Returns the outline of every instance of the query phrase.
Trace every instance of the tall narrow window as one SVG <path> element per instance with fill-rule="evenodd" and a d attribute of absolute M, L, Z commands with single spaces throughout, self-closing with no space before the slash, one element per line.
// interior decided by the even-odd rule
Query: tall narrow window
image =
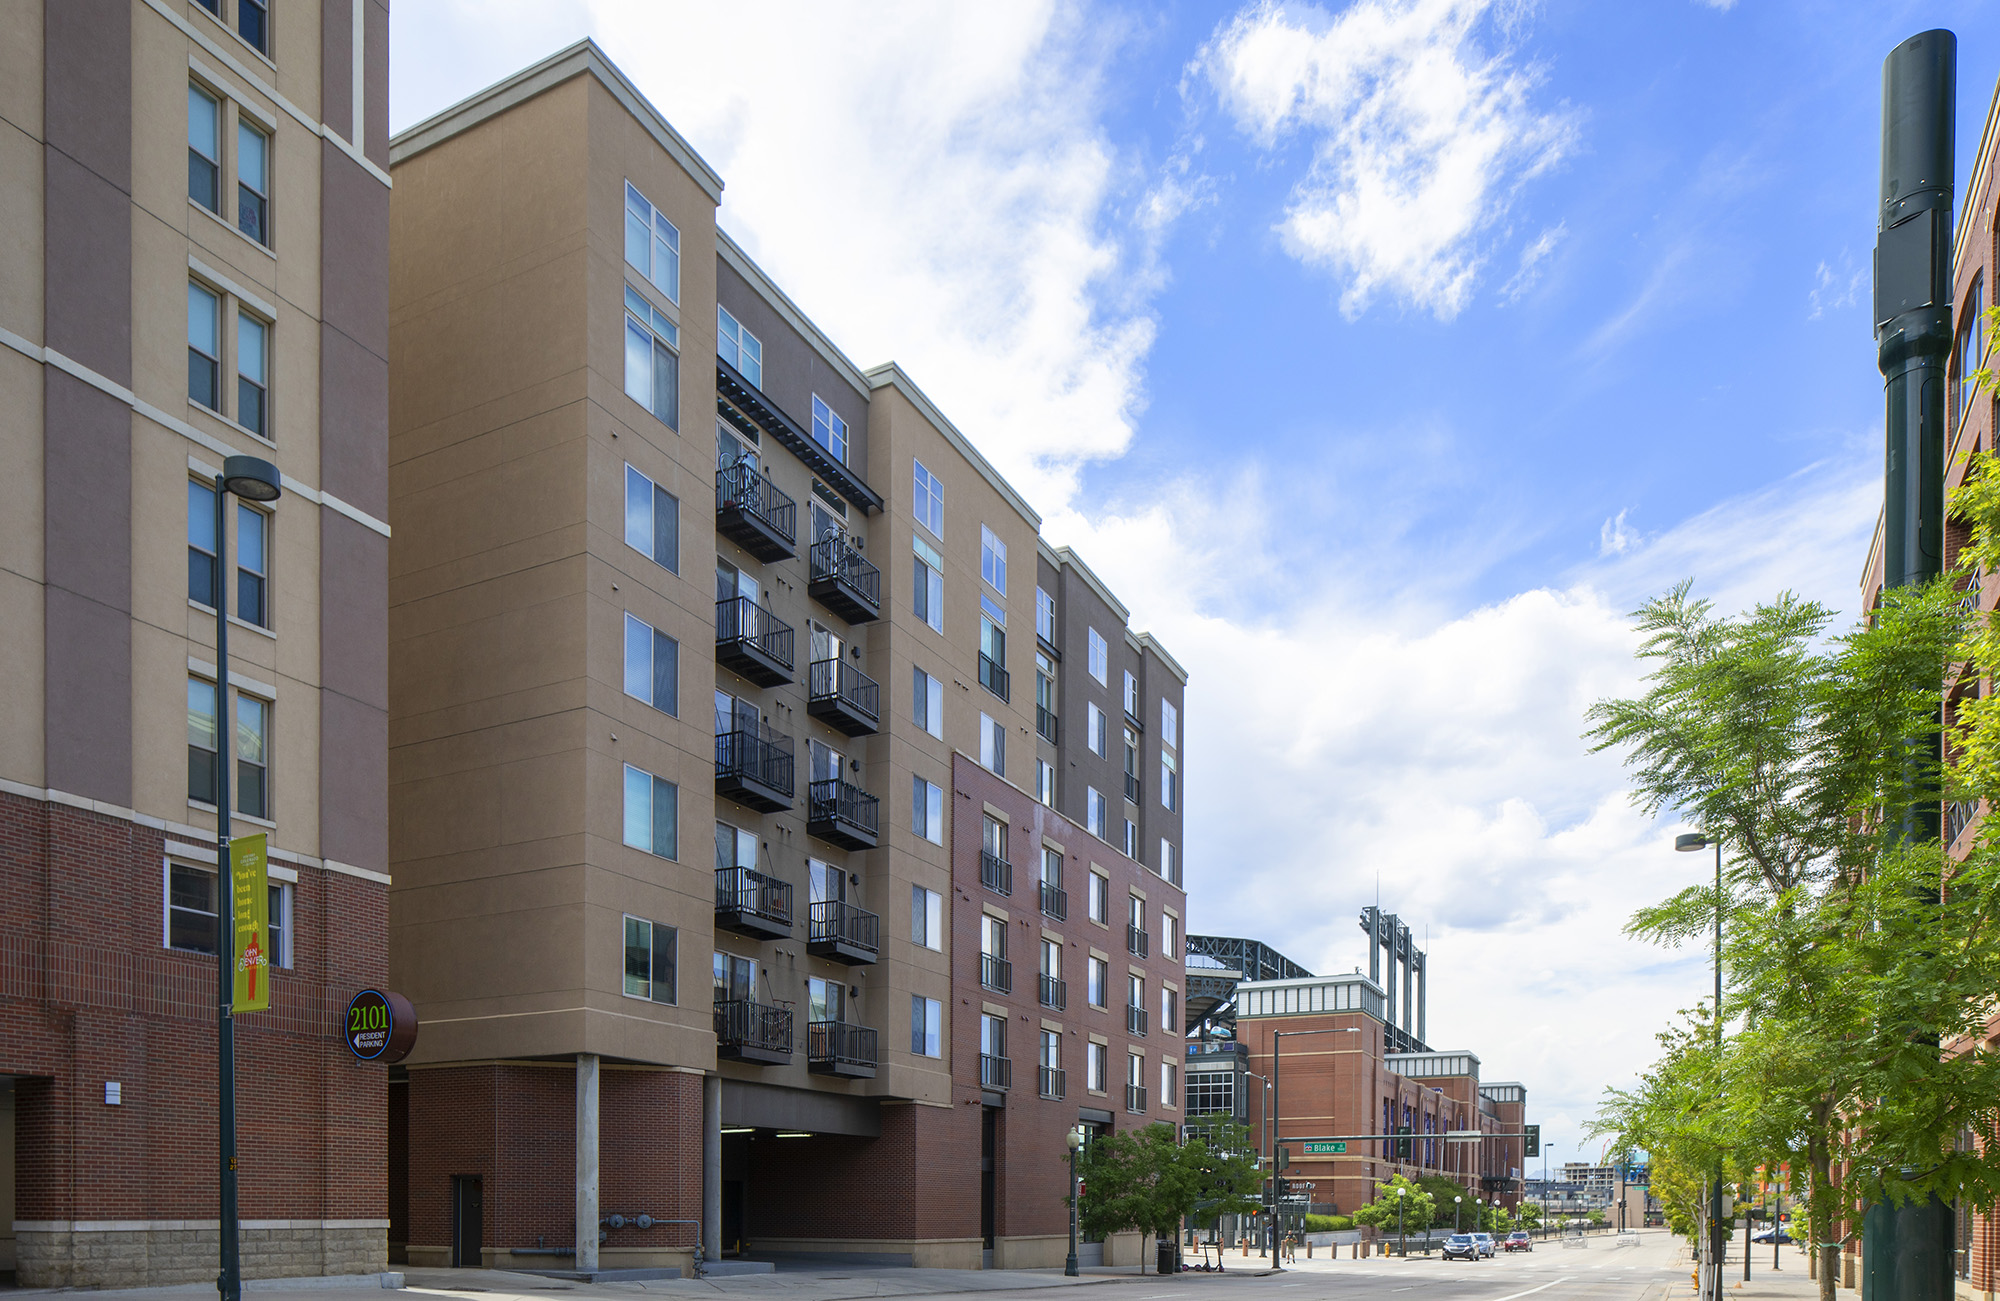
<path fill-rule="evenodd" d="M 220 103 L 216 98 L 191 83 L 188 88 L 188 193 L 191 200 L 213 212 L 220 213 Z"/>
<path fill-rule="evenodd" d="M 941 541 L 943 528 L 943 491 L 941 483 L 921 462 L 913 459 L 914 475 L 913 507 L 916 520 Z"/>
<path fill-rule="evenodd" d="M 1124 710 L 1127 716 L 1135 720 L 1139 718 L 1138 693 L 1138 685 L 1136 676 L 1128 670 L 1123 673 L 1124 699 Z"/>
<path fill-rule="evenodd" d="M 1092 786 L 1085 791 L 1087 796 L 1086 807 L 1088 829 L 1099 838 L 1108 840 L 1107 805 L 1103 795 Z"/>
<path fill-rule="evenodd" d="M 678 326 L 628 285 L 625 290 L 625 392 L 669 427 L 678 431 L 679 376 L 678 369 Z"/>
<path fill-rule="evenodd" d="M 1005 748 L 1006 734 L 1004 724 L 982 712 L 980 716 L 980 764 L 998 775 L 1005 775 Z"/>
<path fill-rule="evenodd" d="M 262 321 L 246 313 L 239 313 L 236 362 L 238 375 L 236 419 L 239 423 L 253 432 L 268 437 L 266 406 L 267 402 L 268 328 Z"/>
<path fill-rule="evenodd" d="M 1052 646 L 1055 641 L 1055 602 L 1053 597 L 1046 591 L 1038 587 L 1036 592 L 1037 636 Z"/>
<path fill-rule="evenodd" d="M 210 804 L 217 803 L 218 728 L 216 707 L 217 701 L 213 682 L 189 677 L 187 687 L 188 780 L 188 799 Z"/>
<path fill-rule="evenodd" d="M 812 397 L 812 437 L 840 463 L 846 464 L 849 443 L 847 423 L 822 400 L 815 393 Z"/>
<path fill-rule="evenodd" d="M 260 627 L 270 627 L 267 597 L 269 516 L 239 501 L 237 513 L 237 551 L 238 583 L 236 616 L 241 620 Z"/>
<path fill-rule="evenodd" d="M 193 402 L 218 412 L 221 408 L 220 381 L 220 340 L 219 301 L 217 295 L 191 281 L 188 287 L 188 395 Z"/>
<path fill-rule="evenodd" d="M 1088 633 L 1088 672 L 1102 685 L 1108 685 L 1108 644 L 1095 628 L 1089 628 Z"/>
<path fill-rule="evenodd" d="M 680 289 L 680 231 L 628 181 L 626 185 L 625 259 L 671 301 L 678 304 Z"/>
<path fill-rule="evenodd" d="M 990 529 L 982 524 L 982 578 L 999 593 L 1004 596 L 1007 590 L 1007 566 L 1008 552 L 1006 543 L 998 538 Z"/>
<path fill-rule="evenodd" d="M 717 357 L 733 366 L 752 387 L 761 389 L 761 343 L 756 336 L 742 326 L 727 309 L 718 304 L 718 328 Z"/>
<path fill-rule="evenodd" d="M 625 620 L 625 647 L 624 688 L 626 693 L 669 715 L 677 715 L 678 644 L 675 640 L 628 613 Z"/>
<path fill-rule="evenodd" d="M 1005 668 L 1006 650 L 1005 612 L 982 594 L 981 603 L 979 662 L 979 681 L 984 688 L 1004 701 L 1009 699 L 1011 692 L 1010 680 Z"/>
<path fill-rule="evenodd" d="M 913 668 L 913 687 L 912 710 L 915 722 L 933 737 L 943 739 L 944 717 L 944 695 L 942 681 L 917 668 Z"/>
<path fill-rule="evenodd" d="M 1160 845 L 1159 872 L 1162 877 L 1175 884 L 1180 884 L 1180 869 L 1175 846 L 1165 838 L 1161 838 Z"/>
<path fill-rule="evenodd" d="M 1161 804 L 1168 810 L 1176 810 L 1178 797 L 1178 783 L 1177 762 L 1173 752 L 1163 750 L 1161 754 Z"/>
<path fill-rule="evenodd" d="M 1087 743 L 1091 751 L 1101 757 L 1108 757 L 1107 746 L 1107 715 L 1093 701 L 1087 704 Z"/>
<path fill-rule="evenodd" d="M 243 40 L 261 53 L 268 53 L 268 0 L 237 0 L 237 33 Z"/>
<path fill-rule="evenodd" d="M 677 858 L 677 786 L 628 764 L 625 768 L 623 839 L 627 845 L 664 858 Z"/>
<path fill-rule="evenodd" d="M 1123 838 L 1122 845 L 1124 853 L 1129 857 L 1136 860 L 1138 856 L 1138 829 L 1136 823 L 1126 818 L 1123 822 Z"/>
<path fill-rule="evenodd" d="M 624 917 L 625 951 L 624 993 L 628 996 L 666 1004 L 677 1002 L 677 929 L 628 915 Z"/>
<path fill-rule="evenodd" d="M 911 1053 L 936 1059 L 941 1056 L 941 1001 L 913 994 L 911 1020 Z"/>
<path fill-rule="evenodd" d="M 271 244 L 268 221 L 269 185 L 268 177 L 270 137 L 238 113 L 236 170 L 238 185 L 237 208 L 237 225 L 243 233 L 260 244 Z"/>
<path fill-rule="evenodd" d="M 944 843 L 943 792 L 939 787 L 913 774 L 912 821 L 912 833 L 942 847 Z"/>
<path fill-rule="evenodd" d="M 215 491 L 209 485 L 190 480 L 188 484 L 188 598 L 213 609 L 217 603 L 217 550 L 215 534 Z"/>
<path fill-rule="evenodd" d="M 628 545 L 648 556 L 671 572 L 678 573 L 679 558 L 678 547 L 678 500 L 628 463 L 626 470 L 625 538 Z"/>
<path fill-rule="evenodd" d="M 1161 728 L 1163 744 L 1177 747 L 1178 710 L 1170 701 L 1163 699 L 1161 703 Z"/>
<path fill-rule="evenodd" d="M 1053 807 L 1055 800 L 1055 771 L 1052 764 L 1037 758 L 1037 786 L 1036 791 L 1038 800 L 1046 806 Z"/>
<path fill-rule="evenodd" d="M 920 886 L 912 886 L 912 942 L 934 951 L 943 951 L 942 895 Z"/>
<path fill-rule="evenodd" d="M 913 613 L 937 632 L 943 632 L 943 564 L 941 554 L 913 534 Z"/>
<path fill-rule="evenodd" d="M 239 694 L 236 703 L 236 811 L 247 816 L 269 819 L 270 815 L 268 784 L 268 730 L 270 706 L 257 698 Z"/>

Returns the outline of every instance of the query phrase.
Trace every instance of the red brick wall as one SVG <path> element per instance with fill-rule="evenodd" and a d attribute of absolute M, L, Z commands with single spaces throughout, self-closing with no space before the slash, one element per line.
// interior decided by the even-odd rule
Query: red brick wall
<path fill-rule="evenodd" d="M 0 793 L 0 1070 L 20 1076 L 16 1118 L 18 1219 L 199 1219 L 216 1212 L 215 959 L 163 948 L 165 835 L 122 819 Z M 385 887 L 350 876 L 304 867 L 294 893 L 293 968 L 274 972 L 272 1008 L 235 1019 L 241 1211 L 245 1219 L 379 1219 L 385 1214 L 385 1068 L 353 1059 L 342 1040 L 341 1013 L 355 990 L 381 984 L 386 974 Z M 121 1106 L 104 1105 L 104 1083 L 121 1083 Z"/>

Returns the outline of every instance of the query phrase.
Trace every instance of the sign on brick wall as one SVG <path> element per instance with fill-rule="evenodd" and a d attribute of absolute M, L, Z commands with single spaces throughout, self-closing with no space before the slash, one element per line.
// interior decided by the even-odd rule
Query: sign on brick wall
<path fill-rule="evenodd" d="M 402 1060 L 414 1045 L 418 1027 L 417 1018 L 409 1001 L 397 993 L 368 989 L 356 994 L 347 1007 L 344 1034 L 350 1050 L 358 1059 L 389 1064 Z"/>

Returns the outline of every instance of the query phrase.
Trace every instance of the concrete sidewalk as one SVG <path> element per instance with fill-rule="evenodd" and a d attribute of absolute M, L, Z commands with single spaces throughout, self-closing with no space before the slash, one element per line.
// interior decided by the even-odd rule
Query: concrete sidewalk
<path fill-rule="evenodd" d="M 1269 1269 L 1230 1267 L 1225 1274 L 1190 1272 L 1175 1275 L 1139 1274 L 1134 1267 L 1085 1267 L 1078 1278 L 1066 1277 L 1060 1269 L 982 1271 L 882 1266 L 820 1267 L 699 1279 L 604 1280 L 586 1283 L 504 1271 L 407 1270 L 409 1290 L 431 1295 L 476 1297 L 480 1301 L 549 1301 L 553 1293 L 570 1293 L 563 1301 L 586 1301 L 587 1297 L 629 1298 L 636 1294 L 713 1298 L 723 1296 L 783 1298 L 787 1301 L 864 1301 L 869 1298 L 906 1297 L 1136 1283 L 1170 1286 L 1215 1278 L 1262 1276 Z"/>

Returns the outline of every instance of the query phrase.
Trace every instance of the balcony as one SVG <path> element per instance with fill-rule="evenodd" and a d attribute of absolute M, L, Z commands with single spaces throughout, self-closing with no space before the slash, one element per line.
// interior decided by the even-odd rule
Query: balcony
<path fill-rule="evenodd" d="M 813 903 L 810 907 L 808 953 L 812 956 L 828 958 L 851 965 L 874 964 L 879 956 L 879 916 L 849 903 L 837 900 Z"/>
<path fill-rule="evenodd" d="M 1059 921 L 1067 919 L 1067 894 L 1065 890 L 1046 881 L 1039 883 L 1040 905 L 1041 910 L 1046 916 Z"/>
<path fill-rule="evenodd" d="M 981 1053 L 980 1058 L 980 1081 L 982 1088 L 997 1091 L 1004 1091 L 1011 1088 L 1011 1058 Z"/>
<path fill-rule="evenodd" d="M 1053 744 L 1059 743 L 1059 720 L 1057 715 L 1046 707 L 1038 704 L 1036 708 L 1036 730 L 1041 737 Z"/>
<path fill-rule="evenodd" d="M 714 1003 L 713 1016 L 718 1058 L 754 1064 L 784 1065 L 789 1063 L 792 1050 L 792 1012 L 787 1009 L 759 1004 L 746 1000 L 725 1000 Z"/>
<path fill-rule="evenodd" d="M 1127 925 L 1127 945 L 1129 954 L 1143 958 L 1148 957 L 1150 941 L 1149 933 L 1135 925 Z"/>
<path fill-rule="evenodd" d="M 1126 1020 L 1128 1033 L 1135 1036 L 1144 1037 L 1148 1034 L 1148 1013 L 1146 1008 L 1128 1003 Z"/>
<path fill-rule="evenodd" d="M 1038 1095 L 1043 1099 L 1062 1100 L 1066 1095 L 1066 1071 L 1059 1068 L 1041 1067 L 1038 1070 Z"/>
<path fill-rule="evenodd" d="M 1136 1114 L 1144 1114 L 1148 1109 L 1148 1091 L 1145 1086 L 1128 1084 L 1125 1089 L 1126 1097 L 1126 1107 L 1129 1112 Z"/>
<path fill-rule="evenodd" d="M 1973 822 L 1978 813 L 1979 805 L 1977 800 L 1949 802 L 1946 806 L 1943 842 L 1948 846 L 1955 842 L 1960 834 Z"/>
<path fill-rule="evenodd" d="M 980 982 L 983 987 L 1001 993 L 1010 993 L 1012 986 L 1012 965 L 1010 961 L 992 954 L 982 953 L 980 957 Z"/>
<path fill-rule="evenodd" d="M 874 1078 L 879 1060 L 876 1029 L 839 1021 L 809 1022 L 807 1050 L 809 1073 L 857 1079 Z"/>
<path fill-rule="evenodd" d="M 1124 774 L 1124 791 L 1126 800 L 1136 805 L 1142 804 L 1142 786 L 1140 778 L 1135 774 L 1128 772 Z"/>
<path fill-rule="evenodd" d="M 1064 1010 L 1066 1006 L 1066 982 L 1060 978 L 1042 973 L 1039 977 L 1039 1001 L 1042 1006 L 1057 1010 Z"/>
<path fill-rule="evenodd" d="M 989 851 L 982 850 L 980 862 L 981 885 L 1003 896 L 1011 895 L 1011 865 L 1009 861 Z"/>
<path fill-rule="evenodd" d="M 761 686 L 774 686 L 792 683 L 794 630 L 745 595 L 716 602 L 716 657 L 718 664 Z"/>
<path fill-rule="evenodd" d="M 715 736 L 715 791 L 720 796 L 763 812 L 791 810 L 794 791 L 794 756 L 790 738 L 771 732 L 747 729 Z"/>
<path fill-rule="evenodd" d="M 828 659 L 811 662 L 808 673 L 808 713 L 849 736 L 871 735 L 879 730 L 879 685 L 847 660 Z"/>
<path fill-rule="evenodd" d="M 978 656 L 978 679 L 981 685 L 1004 702 L 1010 699 L 1010 676 L 1005 668 L 982 652 Z"/>
<path fill-rule="evenodd" d="M 739 462 L 718 471 L 716 479 L 717 497 L 717 532 L 737 543 L 760 561 L 769 562 L 793 557 L 796 553 L 796 503 L 780 491 L 747 462 Z"/>
<path fill-rule="evenodd" d="M 811 544 L 808 594 L 850 624 L 868 623 L 881 618 L 880 570 L 863 558 L 844 534 L 832 533 Z"/>
<path fill-rule="evenodd" d="M 760 939 L 781 939 L 790 937 L 792 918 L 792 885 L 746 867 L 716 869 L 715 924 L 718 928 Z"/>
<path fill-rule="evenodd" d="M 878 823 L 879 799 L 842 780 L 830 779 L 811 782 L 809 788 L 808 831 L 810 835 L 850 850 L 874 849 L 879 842 Z"/>

